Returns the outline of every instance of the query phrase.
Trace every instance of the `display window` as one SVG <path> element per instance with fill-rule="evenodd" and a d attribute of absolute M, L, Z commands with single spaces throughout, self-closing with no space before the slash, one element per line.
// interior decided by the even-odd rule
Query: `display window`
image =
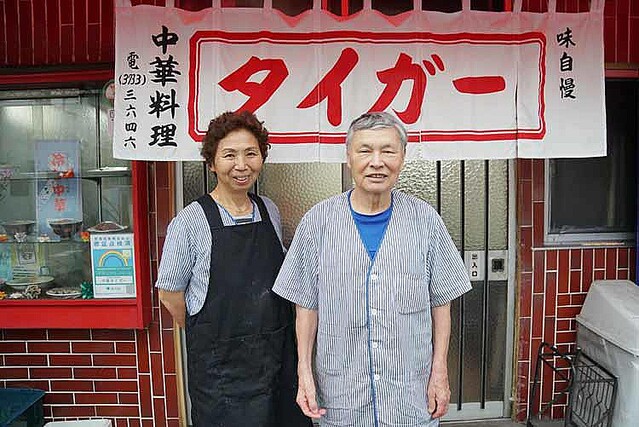
<path fill-rule="evenodd" d="M 147 242 L 141 238 L 145 228 L 146 163 L 114 159 L 112 155 L 112 101 L 107 84 L 101 89 L 45 89 L 0 91 L 0 220 L 0 309 L 22 307 L 22 314 L 35 304 L 41 307 L 81 307 L 119 305 L 132 308 L 133 320 L 114 327 L 140 326 L 144 323 L 138 310 L 143 290 L 148 284 L 140 283 L 141 279 L 148 282 L 148 257 Z M 0 327 L 33 327 L 33 318 L 23 326 L 0 315 Z M 109 327 L 103 323 L 89 321 L 86 326 Z M 137 224 L 137 216 L 142 218 L 142 224 Z"/>

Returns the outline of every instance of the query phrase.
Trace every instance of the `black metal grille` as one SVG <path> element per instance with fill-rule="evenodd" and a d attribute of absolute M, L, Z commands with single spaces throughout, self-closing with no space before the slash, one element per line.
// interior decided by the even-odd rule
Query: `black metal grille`
<path fill-rule="evenodd" d="M 617 386 L 617 379 L 609 372 L 581 351 L 577 356 L 574 367 L 574 377 L 567 410 L 566 417 L 574 426 L 583 427 L 604 427 L 612 425 L 612 418 Z"/>
<path fill-rule="evenodd" d="M 562 353 L 554 346 L 544 342 L 539 347 L 534 379 L 529 396 L 527 427 L 536 427 L 552 425 L 559 425 L 579 427 L 611 427 L 617 388 L 617 378 L 611 373 L 579 349 L 573 353 Z M 563 389 L 555 392 L 553 399 L 547 402 L 541 402 L 537 409 L 534 402 L 539 402 L 541 379 L 544 369 L 552 370 L 556 378 L 566 385 Z M 567 393 L 569 397 L 563 421 L 554 419 L 551 425 L 548 421 L 553 418 L 552 413 L 553 407 L 560 404 Z"/>

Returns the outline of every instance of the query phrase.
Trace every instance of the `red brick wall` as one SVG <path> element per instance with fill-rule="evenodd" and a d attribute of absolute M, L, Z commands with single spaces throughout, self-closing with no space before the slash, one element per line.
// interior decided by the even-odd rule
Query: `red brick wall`
<path fill-rule="evenodd" d="M 635 0 L 606 0 L 604 12 L 604 29 L 605 61 L 609 63 L 628 63 L 639 64 L 639 44 L 635 41 L 639 39 L 639 2 Z M 589 0 L 557 0 L 557 10 L 561 12 L 581 12 L 589 10 Z M 542 12 L 547 10 L 547 0 L 523 0 L 522 9 L 527 11 Z"/>
<path fill-rule="evenodd" d="M 114 31 L 113 0 L 0 0 L 0 19 L 3 23 L 0 27 L 0 65 L 19 66 L 84 65 L 100 63 L 114 63 Z M 134 0 L 132 4 L 147 4 L 164 6 L 165 0 Z"/>
<path fill-rule="evenodd" d="M 113 0 L 0 0 L 0 19 L 3 25 L 0 29 L 0 66 L 28 66 L 109 63 L 114 62 Z M 639 2 L 632 0 L 606 0 L 605 9 L 605 26 L 604 30 L 606 50 L 605 57 L 606 62 L 619 63 L 639 63 L 639 43 L 633 42 L 639 39 Z M 589 0 L 557 0 L 558 10 L 571 12 L 588 10 Z M 546 10 L 547 0 L 523 0 L 523 10 L 539 12 Z M 134 0 L 133 4 L 147 4 L 164 5 L 166 0 Z M 200 6 L 201 0 L 176 0 L 175 4 L 181 4 L 189 8 L 192 3 Z"/>
<path fill-rule="evenodd" d="M 542 341 L 558 345 L 559 351 L 573 351 L 576 340 L 576 324 L 575 317 L 580 311 L 592 280 L 599 279 L 635 279 L 635 248 L 615 247 L 604 247 L 580 249 L 566 249 L 546 248 L 543 243 L 544 229 L 544 160 L 527 160 L 521 159 L 517 161 L 518 263 L 517 275 L 518 279 L 517 295 L 518 299 L 518 336 L 516 342 L 516 392 L 515 413 L 518 420 L 525 420 L 530 384 L 534 377 L 537 349 Z M 547 372 L 542 380 L 543 403 L 550 401 L 555 393 L 563 389 L 563 384 L 554 379 L 551 372 Z M 563 405 L 554 408 L 554 416 L 563 417 Z"/>
<path fill-rule="evenodd" d="M 154 291 L 153 320 L 149 328 L 141 331 L 123 330 L 0 330 L 0 387 L 33 387 L 45 390 L 45 417 L 49 420 L 62 420 L 95 417 L 111 418 L 118 427 L 131 426 L 179 426 L 177 382 L 172 320 L 164 308 L 160 308 Z M 158 253 L 164 238 L 164 231 L 173 212 L 170 163 L 149 163 L 150 213 L 150 236 L 153 282 L 156 276 Z"/>

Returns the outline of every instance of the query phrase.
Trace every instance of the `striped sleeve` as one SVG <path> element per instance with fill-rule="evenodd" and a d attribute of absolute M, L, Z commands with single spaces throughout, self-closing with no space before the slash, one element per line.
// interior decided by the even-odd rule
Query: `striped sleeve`
<path fill-rule="evenodd" d="M 431 275 L 430 285 L 431 303 L 432 306 L 440 306 L 446 304 L 471 290 L 471 284 L 464 264 L 460 255 L 441 218 L 438 214 L 434 213 L 435 219 L 432 244 L 428 253 L 428 265 Z"/>
<path fill-rule="evenodd" d="M 272 200 L 265 196 L 261 196 L 268 211 L 270 218 L 280 242 L 283 242 L 282 230 L 281 219 L 281 215 L 277 206 Z"/>
<path fill-rule="evenodd" d="M 298 226 L 291 244 L 277 278 L 273 287 L 274 292 L 286 299 L 305 308 L 316 310 L 318 306 L 318 247 L 312 227 L 309 212 L 303 217 Z"/>
<path fill-rule="evenodd" d="M 158 277 L 155 286 L 160 289 L 173 292 L 184 291 L 189 283 L 192 273 L 193 266 L 191 254 L 191 250 L 187 236 L 190 234 L 186 223 L 182 215 L 177 215 L 171 222 L 168 227 L 160 264 L 158 268 Z"/>

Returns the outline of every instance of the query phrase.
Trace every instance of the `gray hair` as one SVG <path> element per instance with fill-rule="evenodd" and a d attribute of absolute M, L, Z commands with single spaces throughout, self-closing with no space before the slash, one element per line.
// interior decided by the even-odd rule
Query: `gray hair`
<path fill-rule="evenodd" d="M 386 112 L 371 112 L 363 114 L 351 122 L 346 138 L 346 147 L 349 147 L 355 132 L 363 130 L 373 130 L 390 128 L 394 128 L 397 132 L 403 149 L 406 150 L 407 141 L 408 137 L 407 132 L 403 124 L 396 118 L 392 115 Z"/>

